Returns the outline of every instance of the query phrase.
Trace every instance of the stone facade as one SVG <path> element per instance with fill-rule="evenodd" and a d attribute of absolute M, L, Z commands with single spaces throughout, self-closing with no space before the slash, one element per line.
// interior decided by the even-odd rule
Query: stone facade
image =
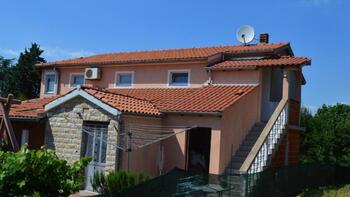
<path fill-rule="evenodd" d="M 81 153 L 82 149 L 81 145 L 82 143 L 83 129 L 83 121 L 107 122 L 108 124 L 107 151 L 106 149 L 106 165 L 105 170 L 108 171 L 115 169 L 116 164 L 117 152 L 116 146 L 117 142 L 117 135 L 119 128 L 118 117 L 114 117 L 98 106 L 83 98 L 77 97 L 48 112 L 48 120 L 46 124 L 45 135 L 45 147 L 56 150 L 56 154 L 71 163 L 80 159 L 82 155 Z"/>

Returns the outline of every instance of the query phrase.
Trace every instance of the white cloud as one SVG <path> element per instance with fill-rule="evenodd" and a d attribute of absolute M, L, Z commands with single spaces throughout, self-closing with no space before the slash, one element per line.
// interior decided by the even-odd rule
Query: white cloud
<path fill-rule="evenodd" d="M 43 56 L 49 60 L 60 60 L 69 58 L 73 58 L 89 56 L 94 55 L 94 53 L 89 51 L 84 50 L 80 49 L 82 50 L 73 51 L 75 50 L 68 50 L 57 47 L 43 47 L 41 48 L 45 51 L 44 52 Z"/>
<path fill-rule="evenodd" d="M 81 57 L 87 56 L 94 55 L 94 53 L 89 51 L 83 50 L 68 50 L 57 47 L 44 47 L 44 46 L 40 48 L 44 50 L 43 57 L 49 61 L 61 60 L 65 59 Z M 22 50 L 5 48 L 0 48 L 0 56 L 2 56 L 6 58 L 18 58 L 19 54 L 25 49 Z"/>
<path fill-rule="evenodd" d="M 15 58 L 16 56 L 16 59 L 19 55 L 21 51 L 20 50 L 8 49 L 4 48 L 0 48 L 0 56 L 2 56 L 6 58 Z"/>

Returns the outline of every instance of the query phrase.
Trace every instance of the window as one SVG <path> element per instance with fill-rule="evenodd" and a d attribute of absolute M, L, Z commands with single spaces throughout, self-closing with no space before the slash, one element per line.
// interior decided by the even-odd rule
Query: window
<path fill-rule="evenodd" d="M 133 72 L 117 72 L 116 75 L 116 87 L 132 87 L 133 83 Z"/>
<path fill-rule="evenodd" d="M 27 129 L 23 129 L 22 132 L 21 141 L 21 145 L 28 144 L 29 132 L 29 130 Z"/>
<path fill-rule="evenodd" d="M 175 70 L 173 71 L 169 71 L 169 79 L 168 77 L 169 82 L 169 86 L 189 86 L 189 71 L 187 70 Z"/>
<path fill-rule="evenodd" d="M 47 94 L 51 94 L 55 93 L 56 81 L 56 74 L 52 73 L 48 74 L 46 74 L 45 79 L 45 93 Z"/>
<path fill-rule="evenodd" d="M 71 77 L 70 82 L 70 86 L 73 87 L 77 87 L 83 85 L 85 83 L 84 74 L 72 74 Z"/>

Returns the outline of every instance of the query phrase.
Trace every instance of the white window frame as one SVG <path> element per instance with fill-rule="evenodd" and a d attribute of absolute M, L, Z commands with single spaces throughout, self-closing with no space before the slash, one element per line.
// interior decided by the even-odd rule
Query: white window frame
<path fill-rule="evenodd" d="M 134 71 L 118 71 L 115 73 L 114 88 L 133 88 L 134 84 Z M 129 86 L 119 86 L 117 85 L 118 75 L 121 74 L 131 74 L 131 85 Z"/>
<path fill-rule="evenodd" d="M 78 75 L 82 75 L 84 77 L 83 84 L 81 85 L 85 85 L 85 73 L 70 73 L 70 81 L 69 79 L 70 88 L 77 88 L 73 86 L 73 77 Z"/>
<path fill-rule="evenodd" d="M 29 130 L 27 129 L 22 129 L 21 138 L 21 145 L 23 145 L 28 144 L 29 140 Z"/>
<path fill-rule="evenodd" d="M 191 70 L 189 69 L 174 69 L 172 70 L 168 70 L 167 85 L 167 87 L 181 88 L 190 87 L 191 85 Z M 173 85 L 171 84 L 172 78 L 172 74 L 174 74 L 175 73 L 187 73 L 188 75 L 188 80 L 187 85 Z"/>
<path fill-rule="evenodd" d="M 59 78 L 57 71 L 51 70 L 49 71 L 45 71 L 44 74 L 44 91 L 43 89 L 44 95 L 55 95 L 57 94 L 58 80 L 58 76 Z M 50 75 L 55 75 L 55 79 L 54 90 L 53 92 L 47 92 L 47 76 Z"/>

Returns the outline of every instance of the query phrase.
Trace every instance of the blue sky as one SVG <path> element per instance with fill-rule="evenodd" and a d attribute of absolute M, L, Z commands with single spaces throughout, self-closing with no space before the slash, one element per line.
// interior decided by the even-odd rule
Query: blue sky
<path fill-rule="evenodd" d="M 18 53 L 33 42 L 38 42 L 45 51 L 45 56 L 49 61 L 90 55 L 107 52 L 130 51 L 152 49 L 195 47 L 221 45 L 238 44 L 235 38 L 235 32 L 238 27 L 245 24 L 253 25 L 257 33 L 266 32 L 270 33 L 271 42 L 291 42 L 295 55 L 300 56 L 307 56 L 312 58 L 312 66 L 304 68 L 304 74 L 308 83 L 303 89 L 303 104 L 309 107 L 313 110 L 322 104 L 350 103 L 350 67 L 348 58 L 350 54 L 350 2 L 346 0 L 273 0 L 240 1 L 230 0 L 225 1 L 183 0 L 172 1 L 168 0 L 140 1 L 72 0 L 47 1 L 42 0 L 28 1 L 13 0 L 1 2 L 0 55 L 8 58 L 17 57 Z"/>

